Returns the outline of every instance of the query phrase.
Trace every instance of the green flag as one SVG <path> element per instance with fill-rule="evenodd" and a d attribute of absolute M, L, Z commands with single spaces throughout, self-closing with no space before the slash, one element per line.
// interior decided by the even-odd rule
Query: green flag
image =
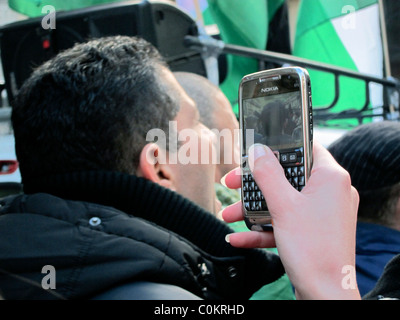
<path fill-rule="evenodd" d="M 302 0 L 300 5 L 293 54 L 297 56 L 342 67 L 383 78 L 383 53 L 379 17 L 379 6 L 377 0 Z M 340 92 L 339 99 L 332 112 L 339 112 L 351 109 L 361 110 L 366 102 L 365 93 L 365 85 L 363 81 L 340 77 Z M 310 70 L 310 74 L 313 90 L 313 101 L 314 107 L 325 107 L 330 105 L 334 98 L 334 78 L 332 74 Z M 382 88 L 371 86 L 371 106 L 382 106 Z M 353 120 L 345 123 L 355 124 Z"/>
<path fill-rule="evenodd" d="M 265 50 L 267 43 L 269 28 L 269 23 L 279 9 L 284 4 L 285 0 L 275 0 L 271 1 L 263 0 L 249 0 L 245 1 L 241 0 L 208 0 L 209 7 L 205 13 L 205 17 L 210 17 L 217 25 L 220 31 L 221 37 L 225 43 Z M 256 60 L 237 56 L 228 56 L 228 73 L 226 78 L 221 85 L 221 88 L 231 102 L 233 106 L 235 113 L 237 113 L 237 104 L 238 86 L 242 77 L 247 74 L 258 71 L 258 63 Z"/>

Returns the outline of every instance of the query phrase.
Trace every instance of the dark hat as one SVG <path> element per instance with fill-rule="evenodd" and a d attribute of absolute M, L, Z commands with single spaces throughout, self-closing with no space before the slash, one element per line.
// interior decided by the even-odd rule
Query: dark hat
<path fill-rule="evenodd" d="M 343 167 L 350 173 L 352 181 L 352 185 L 359 191 L 373 190 L 385 187 L 388 187 L 400 182 L 400 122 L 381 121 L 362 125 L 350 131 L 330 145 L 328 149 L 339 164 Z"/>

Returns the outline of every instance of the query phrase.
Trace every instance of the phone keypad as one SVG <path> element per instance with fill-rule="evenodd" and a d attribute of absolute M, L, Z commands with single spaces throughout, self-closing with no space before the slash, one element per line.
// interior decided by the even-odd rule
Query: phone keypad
<path fill-rule="evenodd" d="M 243 202 L 245 207 L 247 211 L 264 211 L 268 210 L 265 199 L 255 181 L 251 173 L 243 174 Z"/>
<path fill-rule="evenodd" d="M 305 185 L 305 179 L 304 156 L 303 148 L 298 149 L 293 151 L 295 152 L 280 153 L 279 158 L 280 162 L 284 169 L 285 175 L 287 179 L 296 190 L 301 191 Z M 264 196 L 256 183 L 253 176 L 250 172 L 245 171 L 243 174 L 243 185 L 242 192 L 244 208 L 248 211 L 268 211 L 268 209 Z"/>

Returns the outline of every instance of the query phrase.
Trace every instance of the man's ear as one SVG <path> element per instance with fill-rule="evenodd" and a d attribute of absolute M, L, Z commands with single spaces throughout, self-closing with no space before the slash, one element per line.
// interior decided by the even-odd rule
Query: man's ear
<path fill-rule="evenodd" d="M 173 183 L 173 175 L 167 162 L 167 158 L 166 151 L 160 148 L 157 144 L 153 143 L 148 143 L 142 150 L 140 156 L 139 163 L 137 171 L 137 175 L 145 178 L 162 186 L 170 189 L 175 190 Z"/>

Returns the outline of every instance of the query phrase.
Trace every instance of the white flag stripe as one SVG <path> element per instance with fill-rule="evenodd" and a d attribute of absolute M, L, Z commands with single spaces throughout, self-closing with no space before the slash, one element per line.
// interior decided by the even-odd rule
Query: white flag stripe
<path fill-rule="evenodd" d="M 359 72 L 368 74 L 380 77 L 384 76 L 383 72 L 384 68 L 383 61 L 382 38 L 380 28 L 379 6 L 376 4 L 357 11 L 353 13 L 354 17 L 354 28 L 350 27 L 346 28 L 346 24 L 343 23 L 344 17 L 336 18 L 331 21 L 339 37 L 355 64 Z M 371 85 L 371 104 L 374 106 L 381 106 L 383 103 L 383 96 L 382 87 L 378 85 Z"/>

